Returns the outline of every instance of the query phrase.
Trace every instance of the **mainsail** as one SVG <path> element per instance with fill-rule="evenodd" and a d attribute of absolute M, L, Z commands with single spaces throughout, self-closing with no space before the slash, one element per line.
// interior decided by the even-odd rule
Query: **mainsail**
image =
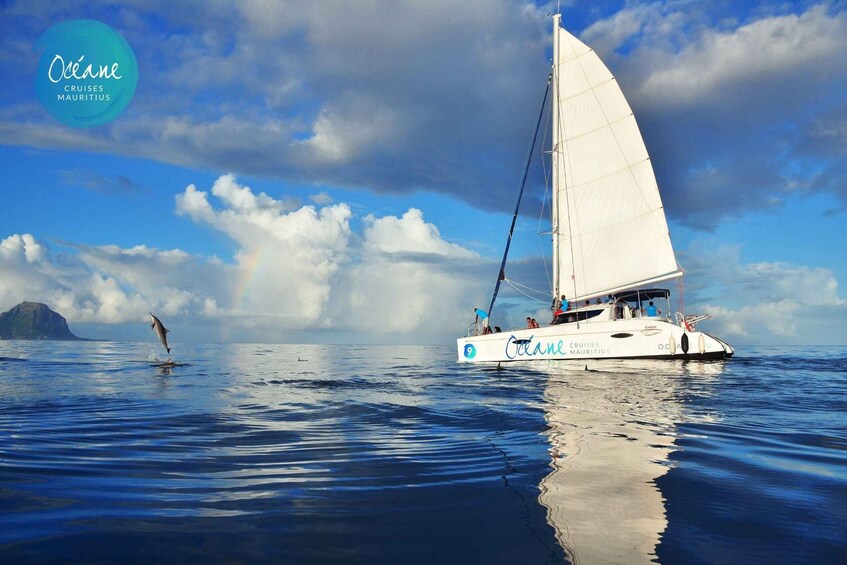
<path fill-rule="evenodd" d="M 553 202 L 552 206 L 554 295 L 565 294 L 572 300 L 589 298 L 678 277 L 682 272 L 676 261 L 656 180 L 649 157 L 634 116 L 616 80 L 594 51 L 561 27 L 560 15 L 554 17 L 554 46 L 552 130 Z"/>

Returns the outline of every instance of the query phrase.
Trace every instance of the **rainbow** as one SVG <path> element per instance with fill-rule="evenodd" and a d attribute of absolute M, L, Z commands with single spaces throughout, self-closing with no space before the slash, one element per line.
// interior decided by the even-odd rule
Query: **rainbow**
<path fill-rule="evenodd" d="M 266 246 L 261 245 L 251 251 L 241 254 L 238 258 L 238 267 L 239 271 L 232 295 L 232 309 L 237 310 L 241 309 L 246 295 L 252 281 L 256 273 L 262 255 Z"/>

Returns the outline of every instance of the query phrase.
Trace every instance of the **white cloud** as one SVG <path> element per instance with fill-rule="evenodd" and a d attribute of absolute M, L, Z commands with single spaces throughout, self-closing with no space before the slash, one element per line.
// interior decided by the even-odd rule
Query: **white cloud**
<path fill-rule="evenodd" d="M 745 343 L 802 343 L 811 344 L 844 343 L 843 326 L 843 321 L 847 314 L 847 301 L 840 297 L 836 278 L 830 270 L 779 262 L 744 263 L 740 259 L 740 247 L 726 247 L 710 250 L 706 243 L 698 243 L 688 250 L 685 262 L 689 267 L 686 279 L 695 283 L 687 296 L 688 311 L 692 313 L 710 313 L 714 319 L 702 323 L 702 327 L 720 337 L 739 338 Z"/>
<path fill-rule="evenodd" d="M 326 192 L 321 192 L 309 196 L 309 200 L 315 204 L 321 206 L 325 206 L 333 203 L 334 199 Z"/>
<path fill-rule="evenodd" d="M 799 303 L 790 301 L 781 301 L 772 303 L 759 303 L 733 310 L 722 306 L 706 305 L 701 306 L 713 316 L 714 322 L 704 322 L 703 326 L 710 325 L 716 327 L 715 334 L 723 339 L 740 338 L 757 342 L 796 343 L 798 326 L 803 324 L 798 318 L 805 310 Z"/>
<path fill-rule="evenodd" d="M 773 91 L 778 84 L 805 92 L 809 84 L 819 83 L 830 72 L 841 72 L 839 61 L 847 51 L 847 13 L 830 14 L 827 5 L 816 5 L 801 14 L 765 17 L 729 31 L 707 29 L 677 52 L 665 52 L 652 58 L 650 72 L 644 78 L 638 93 L 644 102 L 657 106 L 689 107 L 693 105 L 714 105 L 720 102 L 742 101 L 745 105 L 755 101 L 769 105 L 767 100 L 757 99 L 756 93 L 766 93 L 781 98 L 786 94 Z"/>
<path fill-rule="evenodd" d="M 36 262 L 40 260 L 44 257 L 45 251 L 44 247 L 40 244 L 28 233 L 23 235 L 13 235 L 0 242 L 0 256 L 6 260 L 30 263 Z"/>
<path fill-rule="evenodd" d="M 457 271 L 437 262 L 417 262 L 410 258 L 398 259 L 378 254 L 367 256 L 362 263 L 353 267 L 349 272 L 349 286 L 344 300 L 346 323 L 364 332 L 385 335 L 420 332 L 423 336 L 435 334 L 440 336 L 442 342 L 448 342 L 451 337 L 457 338 L 464 330 L 473 307 L 472 297 L 480 293 L 479 279 L 474 277 L 467 269 Z"/>
<path fill-rule="evenodd" d="M 273 212 L 278 212 L 286 208 L 282 202 L 275 200 L 264 193 L 255 196 L 249 187 L 238 185 L 233 175 L 225 175 L 218 178 L 214 183 L 212 189 L 212 193 L 216 196 L 232 210 L 236 212 L 253 212 L 259 210 L 269 210 Z"/>
<path fill-rule="evenodd" d="M 366 247 L 370 250 L 385 253 L 433 254 L 444 257 L 463 258 L 477 258 L 477 254 L 456 244 L 445 241 L 441 237 L 437 227 L 424 221 L 423 214 L 419 209 L 411 208 L 400 218 L 391 216 L 380 218 L 370 215 L 365 218 L 364 238 Z"/>
<path fill-rule="evenodd" d="M 238 273 L 230 308 L 233 313 L 264 313 L 289 319 L 293 323 L 308 323 L 318 318 L 329 298 L 332 285 L 342 263 L 349 261 L 349 250 L 352 234 L 349 224 L 351 213 L 346 203 L 317 208 L 308 205 L 286 213 L 284 204 L 263 194 L 256 197 L 248 187 L 239 185 L 231 175 L 226 175 L 215 181 L 212 191 L 225 207 L 216 211 L 209 202 L 207 194 L 189 186 L 184 193 L 176 196 L 177 212 L 189 215 L 195 221 L 209 225 L 224 233 L 239 245 L 234 267 Z"/>
<path fill-rule="evenodd" d="M 679 14 L 670 14 L 670 22 L 659 3 L 647 3 L 625 7 L 608 18 L 596 21 L 581 33 L 582 39 L 605 57 L 612 57 L 615 51 L 634 37 L 639 36 L 646 27 L 651 33 L 656 34 L 662 29 L 666 32 L 679 24 Z M 564 22 L 565 28 L 569 26 Z"/>
<path fill-rule="evenodd" d="M 421 210 L 412 208 L 401 217 L 388 216 L 379 218 L 370 215 L 365 218 L 361 258 L 349 271 L 349 293 L 346 299 L 349 310 L 349 319 L 357 327 L 373 332 L 386 333 L 440 330 L 446 336 L 459 334 L 464 328 L 475 298 L 481 294 L 480 275 L 485 262 L 476 254 L 456 244 L 445 241 L 435 226 L 425 222 Z"/>
<path fill-rule="evenodd" d="M 0 242 L 0 308 L 6 309 L 23 300 L 43 301 L 74 323 L 135 323 L 144 319 L 148 311 L 190 323 L 226 324 L 231 339 L 284 340 L 300 335 L 316 341 L 330 341 L 339 333 L 354 341 L 419 342 L 444 341 L 459 334 L 480 291 L 479 268 L 487 264 L 474 253 L 442 238 L 436 226 L 426 222 L 421 211 L 413 208 L 400 217 L 365 217 L 361 236 L 350 229 L 351 212 L 347 203 L 292 209 L 284 202 L 253 191 L 228 174 L 215 181 L 210 194 L 191 185 L 176 197 L 176 212 L 222 233 L 234 241 L 238 248 L 231 262 L 194 256 L 181 250 L 159 250 L 141 245 L 127 249 L 112 245 L 92 246 L 64 243 L 72 252 L 53 252 L 29 234 L 11 236 Z"/>
<path fill-rule="evenodd" d="M 177 314 L 191 298 L 186 292 L 174 288 L 164 287 L 151 291 L 152 284 L 137 276 L 138 269 L 122 269 L 114 265 L 109 269 L 96 270 L 92 265 L 110 266 L 97 255 L 139 256 L 139 249 L 124 252 L 112 247 L 100 248 L 78 247 L 79 254 L 55 255 L 42 243 L 29 234 L 9 236 L 0 245 L 0 267 L 4 275 L 0 283 L 0 306 L 6 309 L 24 300 L 44 302 L 56 309 L 71 321 L 117 323 L 142 319 L 150 307 L 171 314 Z M 153 259 L 167 269 L 172 253 L 149 250 L 148 259 Z M 109 274 L 110 270 L 118 275 Z"/>
<path fill-rule="evenodd" d="M 341 97 L 333 105 L 324 107 L 313 124 L 313 135 L 302 142 L 316 164 L 340 164 L 349 163 L 361 156 L 372 152 L 375 147 L 383 146 L 388 147 L 398 145 L 404 132 L 413 129 L 410 124 L 402 124 L 396 112 L 384 105 L 374 106 L 374 101 L 366 98 L 347 95 Z"/>

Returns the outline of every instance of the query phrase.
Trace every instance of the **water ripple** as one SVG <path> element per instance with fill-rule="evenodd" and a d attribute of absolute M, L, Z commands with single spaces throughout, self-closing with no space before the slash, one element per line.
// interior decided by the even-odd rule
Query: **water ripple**
<path fill-rule="evenodd" d="M 76 550 L 84 561 L 97 561 L 104 546 L 134 561 L 149 556 L 134 547 L 148 547 L 150 556 L 179 561 L 201 560 L 208 552 L 193 553 L 186 539 L 203 539 L 207 547 L 232 539 L 215 554 L 238 560 L 328 560 L 430 561 L 445 550 L 428 542 L 435 531 L 461 561 L 511 562 L 518 553 L 535 562 L 562 560 L 535 494 L 546 465 L 543 413 L 538 407 L 541 389 L 526 389 L 514 374 L 473 374 L 471 383 L 459 383 L 451 359 L 440 352 L 433 366 L 432 349 L 398 348 L 380 357 L 370 348 L 350 348 L 341 364 L 331 348 L 270 346 L 196 347 L 184 364 L 164 375 L 150 362 L 146 345 L 92 344 L 46 350 L 35 344 L 28 363 L 0 363 L 0 511 L 0 544 L 8 558 L 62 559 Z M 397 543 L 369 542 L 378 530 L 389 533 L 403 527 Z M 240 540 L 260 539 L 266 550 L 259 555 L 244 551 Z M 209 519 L 229 524 L 222 532 Z M 184 536 L 183 544 L 173 542 L 177 530 Z M 503 512 L 507 517 L 492 523 L 490 517 Z"/>

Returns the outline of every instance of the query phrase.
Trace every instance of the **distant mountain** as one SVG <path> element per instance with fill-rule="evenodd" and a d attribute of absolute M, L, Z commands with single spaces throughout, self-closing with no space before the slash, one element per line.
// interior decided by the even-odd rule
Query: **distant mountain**
<path fill-rule="evenodd" d="M 71 333 L 64 318 L 44 304 L 31 302 L 23 302 L 4 313 L 0 314 L 0 339 L 29 339 L 52 340 L 76 340 L 81 339 Z"/>

